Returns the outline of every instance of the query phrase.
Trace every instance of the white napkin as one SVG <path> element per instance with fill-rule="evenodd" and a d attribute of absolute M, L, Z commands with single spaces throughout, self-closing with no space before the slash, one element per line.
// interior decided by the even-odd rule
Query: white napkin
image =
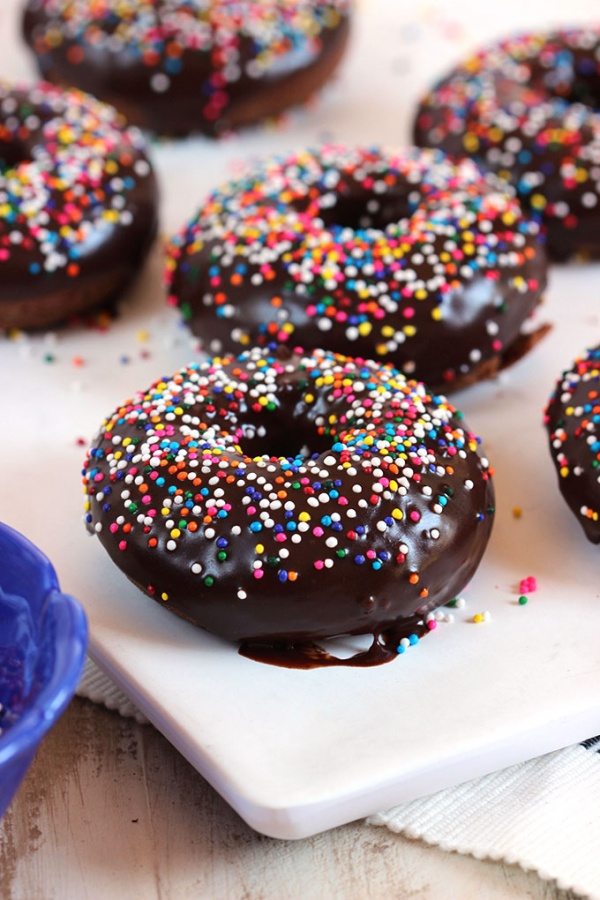
<path fill-rule="evenodd" d="M 536 872 L 543 879 L 556 881 L 558 886 L 594 898 L 600 898 L 600 738 L 594 738 L 582 745 L 575 745 L 374 815 L 366 821 L 372 825 L 386 826 L 397 833 L 480 859 L 502 860 Z"/>
<path fill-rule="evenodd" d="M 86 661 L 83 673 L 76 692 L 80 696 L 118 712 L 124 717 L 133 718 L 142 725 L 150 722 L 129 699 L 99 667 L 88 657 Z"/>
<path fill-rule="evenodd" d="M 422 840 L 443 849 L 518 865 L 527 870 L 535 870 L 542 879 L 556 881 L 560 887 L 600 900 L 600 736 L 579 744 L 371 816 L 366 822 L 371 825 L 388 827 L 391 831 Z M 92 661 L 88 659 L 77 693 L 141 723 L 148 721 L 131 702 Z"/>

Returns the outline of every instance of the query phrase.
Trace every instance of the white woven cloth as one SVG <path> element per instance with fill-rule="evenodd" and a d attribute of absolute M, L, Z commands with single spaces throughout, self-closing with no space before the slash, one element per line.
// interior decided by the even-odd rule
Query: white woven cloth
<path fill-rule="evenodd" d="M 600 752 L 576 745 L 372 816 L 367 821 L 373 825 L 385 826 L 395 832 L 453 851 L 483 859 L 501 860 L 537 872 L 542 879 L 556 881 L 559 886 L 593 898 L 600 898 Z"/>
<path fill-rule="evenodd" d="M 502 860 L 537 872 L 542 879 L 555 881 L 562 888 L 600 900 L 600 739 L 588 741 L 589 747 L 576 745 L 372 816 L 365 821 L 370 825 L 387 827 L 392 831 L 442 848 L 483 859 Z M 131 702 L 92 661 L 88 659 L 77 693 L 141 723 L 148 721 Z"/>
<path fill-rule="evenodd" d="M 125 717 L 132 718 L 142 724 L 147 724 L 148 720 L 108 676 L 103 673 L 89 657 L 86 662 L 82 676 L 76 692 L 80 696 L 86 698 L 94 702 L 105 706 L 111 710 L 116 711 Z"/>

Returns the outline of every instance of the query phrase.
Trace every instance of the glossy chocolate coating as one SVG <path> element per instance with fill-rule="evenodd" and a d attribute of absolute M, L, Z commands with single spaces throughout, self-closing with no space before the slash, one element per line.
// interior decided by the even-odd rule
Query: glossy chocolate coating
<path fill-rule="evenodd" d="M 591 542 L 596 544 L 600 543 L 600 485 L 599 481 L 600 465 L 600 346 L 588 351 L 563 373 L 551 397 L 546 411 L 545 422 L 548 432 L 551 455 L 558 474 L 558 482 L 561 493 Z"/>
<path fill-rule="evenodd" d="M 157 224 L 157 188 L 140 131 L 128 127 L 115 110 L 78 91 L 63 91 L 43 82 L 24 90 L 0 83 L 0 280 L 0 328 L 21 327 L 43 327 L 57 323 L 69 315 L 114 297 L 131 279 L 155 236 Z"/>
<path fill-rule="evenodd" d="M 415 141 L 418 145 L 439 148 L 456 158 L 468 155 L 513 184 L 524 207 L 545 223 L 549 254 L 560 261 L 579 253 L 596 257 L 600 252 L 600 180 L 597 173 L 600 154 L 600 30 L 599 26 L 545 33 L 518 35 L 486 48 L 458 66 L 436 84 L 420 104 L 415 123 Z"/>
<path fill-rule="evenodd" d="M 209 352 L 234 351 L 254 343 L 293 342 L 305 347 L 322 346 L 392 363 L 408 375 L 445 388 L 467 382 L 487 363 L 490 374 L 502 365 L 542 295 L 546 280 L 546 260 L 537 225 L 524 217 L 516 201 L 495 178 L 484 177 L 470 160 L 455 166 L 441 153 L 412 149 L 396 154 L 378 150 L 326 147 L 317 152 L 305 151 L 285 160 L 275 159 L 209 196 L 197 215 L 172 243 L 168 268 L 170 302 L 179 306 L 187 322 Z"/>
<path fill-rule="evenodd" d="M 323 3 L 312 0 L 261 0 L 182 2 L 178 0 L 107 0 L 90 13 L 62 0 L 29 0 L 24 17 L 24 35 L 36 55 L 43 77 L 59 84 L 74 84 L 119 108 L 131 122 L 157 133 L 175 136 L 198 132 L 213 136 L 277 115 L 293 105 L 305 102 L 330 77 L 343 55 L 349 36 L 349 0 L 333 0 Z"/>
<path fill-rule="evenodd" d="M 483 554 L 491 529 L 494 497 L 487 461 L 477 453 L 477 439 L 466 430 L 461 416 L 444 400 L 390 368 L 321 351 L 304 355 L 279 348 L 276 355 L 256 348 L 241 356 L 194 364 L 128 401 L 105 421 L 85 463 L 84 478 L 89 507 L 86 519 L 117 565 L 145 592 L 194 624 L 246 645 L 247 656 L 315 660 L 309 642 L 341 634 L 375 634 L 374 649 L 361 664 L 387 661 L 395 653 L 399 638 L 426 628 L 426 613 L 451 599 L 469 581 Z M 257 650 L 256 645 L 276 645 L 278 651 Z"/>

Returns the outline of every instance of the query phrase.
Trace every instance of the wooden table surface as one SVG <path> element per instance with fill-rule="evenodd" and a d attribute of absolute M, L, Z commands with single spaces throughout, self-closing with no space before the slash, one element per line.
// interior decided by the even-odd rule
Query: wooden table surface
<path fill-rule="evenodd" d="M 4 900 L 92 900 L 196 898 L 247 900 L 283 900 L 429 898 L 563 900 L 575 897 L 517 868 L 451 854 L 358 822 L 297 842 L 284 842 L 261 836 L 250 829 L 153 726 L 139 724 L 77 697 L 45 742 L 0 827 L 0 897 Z"/>

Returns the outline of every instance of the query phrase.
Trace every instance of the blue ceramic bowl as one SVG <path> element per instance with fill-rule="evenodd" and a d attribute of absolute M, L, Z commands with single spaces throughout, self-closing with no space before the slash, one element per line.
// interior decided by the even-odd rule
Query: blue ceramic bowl
<path fill-rule="evenodd" d="M 55 571 L 46 557 L 31 543 L 16 531 L 0 523 L 0 816 L 4 813 L 27 769 L 41 740 L 64 710 L 75 690 L 84 662 L 87 643 L 87 622 L 83 610 L 74 599 L 60 592 Z"/>

